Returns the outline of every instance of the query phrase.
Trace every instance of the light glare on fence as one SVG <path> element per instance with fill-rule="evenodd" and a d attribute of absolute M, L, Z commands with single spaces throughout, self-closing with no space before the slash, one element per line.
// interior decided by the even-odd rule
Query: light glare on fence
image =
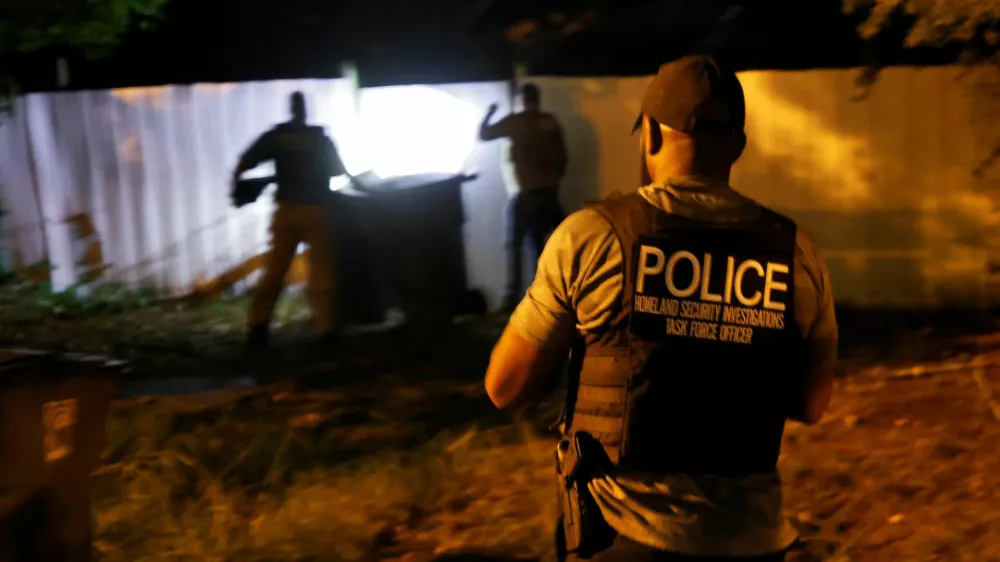
<path fill-rule="evenodd" d="M 427 86 L 402 86 L 372 89 L 362 92 L 360 118 L 361 134 L 365 148 L 369 167 L 380 177 L 384 178 L 423 173 L 459 173 L 475 143 L 480 116 L 475 106 L 440 89 Z"/>

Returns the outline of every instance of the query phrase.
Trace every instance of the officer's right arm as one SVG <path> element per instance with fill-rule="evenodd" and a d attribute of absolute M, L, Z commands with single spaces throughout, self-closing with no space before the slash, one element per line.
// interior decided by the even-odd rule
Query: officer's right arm
<path fill-rule="evenodd" d="M 809 235 L 799 231 L 795 267 L 796 322 L 802 331 L 806 346 L 806 366 L 803 376 L 792 395 L 790 419 L 810 424 L 819 422 L 831 402 L 837 362 L 838 330 L 828 269 Z"/>
<path fill-rule="evenodd" d="M 573 339 L 579 331 L 595 329 L 607 322 L 620 300 L 621 270 L 621 251 L 610 225 L 593 210 L 583 210 L 571 215 L 553 232 L 538 262 L 535 278 L 525 297 L 514 312 L 492 355 L 486 378 L 487 393 L 500 409 L 517 405 L 534 397 L 558 374 L 567 357 Z"/>
<path fill-rule="evenodd" d="M 271 135 L 271 130 L 259 136 L 243 153 L 240 157 L 237 167 L 234 172 L 234 179 L 238 179 L 240 175 L 246 171 L 254 168 L 265 161 L 273 159 Z"/>

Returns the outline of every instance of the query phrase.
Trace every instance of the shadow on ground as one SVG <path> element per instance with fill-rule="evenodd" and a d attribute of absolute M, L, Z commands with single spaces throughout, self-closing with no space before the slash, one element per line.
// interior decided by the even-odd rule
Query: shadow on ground
<path fill-rule="evenodd" d="M 1000 314 L 993 310 L 927 310 L 861 309 L 844 306 L 837 306 L 837 318 L 840 336 L 839 353 L 842 372 L 851 372 L 859 368 L 876 364 L 908 364 L 946 360 L 959 355 L 971 355 L 987 351 L 986 347 L 970 337 L 1000 332 Z"/>
<path fill-rule="evenodd" d="M 440 556 L 433 559 L 432 562 L 538 562 L 540 559 L 536 557 L 517 557 L 489 554 L 469 552 L 470 553 L 456 553 Z"/>
<path fill-rule="evenodd" d="M 268 376 L 279 382 L 256 388 L 229 389 L 193 396 L 135 397 L 119 402 L 110 437 L 114 445 L 110 461 L 139 453 L 140 445 L 154 450 L 201 447 L 215 436 L 222 436 L 213 451 L 200 451 L 205 463 L 247 483 L 261 481 L 278 461 L 245 451 L 280 451 L 281 463 L 301 469 L 331 468 L 375 455 L 407 454 L 428 444 L 461 439 L 463 434 L 489 431 L 503 443 L 524 439 L 523 430 L 543 435 L 559 413 L 557 407 L 516 414 L 498 411 L 487 397 L 482 378 L 498 324 L 486 322 L 440 328 L 435 331 L 405 329 L 379 334 L 358 336 L 345 343 L 324 369 L 301 375 L 310 363 L 295 354 L 297 343 L 276 351 L 271 363 L 274 369 Z M 225 469 L 234 458 L 247 458 L 239 470 Z M 189 384 L 178 389 L 198 388 Z"/>

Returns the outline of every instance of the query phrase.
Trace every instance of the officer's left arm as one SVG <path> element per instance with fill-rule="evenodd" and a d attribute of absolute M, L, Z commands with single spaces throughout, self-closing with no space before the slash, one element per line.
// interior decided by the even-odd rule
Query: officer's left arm
<path fill-rule="evenodd" d="M 828 270 L 822 258 L 818 253 L 811 237 L 800 229 L 795 264 L 795 302 L 796 322 L 802 330 L 806 347 L 806 365 L 795 387 L 790 406 L 789 419 L 808 424 L 818 423 L 828 408 L 832 397 L 837 361 L 837 350 L 839 337 L 832 289 Z"/>
<path fill-rule="evenodd" d="M 324 136 L 322 141 L 323 145 L 322 155 L 329 177 L 335 177 L 343 175 L 349 175 L 344 165 L 334 142 L 328 136 Z"/>

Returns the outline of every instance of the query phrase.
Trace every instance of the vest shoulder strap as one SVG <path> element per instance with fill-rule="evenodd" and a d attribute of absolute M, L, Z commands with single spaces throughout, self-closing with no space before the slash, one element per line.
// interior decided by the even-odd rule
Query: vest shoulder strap
<path fill-rule="evenodd" d="M 610 225 L 623 251 L 623 301 L 612 314 L 611 326 L 617 326 L 627 312 L 624 299 L 629 289 L 628 282 L 629 275 L 628 268 L 629 260 L 626 254 L 638 238 L 631 225 L 634 221 L 630 219 L 637 213 L 643 213 L 645 201 L 637 193 L 623 195 L 617 194 L 601 201 L 587 202 L 585 206 L 598 212 Z M 588 349 L 587 343 L 581 336 L 575 339 L 571 353 L 568 374 L 567 394 L 561 419 L 562 431 L 565 432 L 572 424 L 581 386 L 591 386 L 594 381 L 580 381 L 585 361 L 593 361 L 596 355 L 613 356 L 616 352 L 621 353 L 620 349 Z M 584 401 L 588 399 L 584 390 Z"/>
<path fill-rule="evenodd" d="M 601 215 L 610 225 L 619 243 L 622 253 L 623 281 L 619 308 L 613 316 L 613 324 L 617 324 L 628 311 L 634 281 L 630 265 L 632 261 L 630 253 L 635 246 L 639 238 L 655 225 L 657 214 L 665 215 L 647 202 L 637 192 L 600 201 L 590 207 Z"/>
<path fill-rule="evenodd" d="M 638 193 L 625 194 L 589 204 L 588 207 L 600 214 L 611 226 L 623 248 L 629 247 L 640 236 L 635 230 L 635 226 L 644 223 L 648 212 L 647 207 L 652 208 Z"/>
<path fill-rule="evenodd" d="M 761 220 L 762 219 L 772 223 L 782 230 L 790 232 L 793 245 L 793 250 L 797 233 L 797 225 L 794 220 L 779 213 L 765 206 L 761 206 L 762 214 Z"/>

